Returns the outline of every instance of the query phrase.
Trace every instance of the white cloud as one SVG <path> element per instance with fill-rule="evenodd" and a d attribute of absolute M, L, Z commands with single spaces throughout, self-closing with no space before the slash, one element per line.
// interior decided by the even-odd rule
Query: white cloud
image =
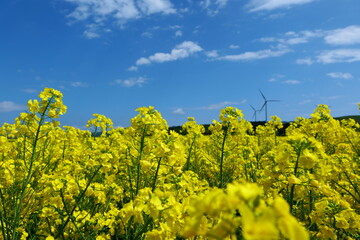
<path fill-rule="evenodd" d="M 286 80 L 281 83 L 287 84 L 294 85 L 296 85 L 301 83 L 301 82 L 297 80 Z"/>
<path fill-rule="evenodd" d="M 144 65 L 149 64 L 152 62 L 148 59 L 143 57 L 141 58 L 136 61 L 136 65 Z"/>
<path fill-rule="evenodd" d="M 131 78 L 124 80 L 119 79 L 114 81 L 114 84 L 122 85 L 124 87 L 131 87 L 136 86 L 141 87 L 147 80 L 148 79 L 143 77 L 140 77 L 136 78 Z"/>
<path fill-rule="evenodd" d="M 281 49 L 275 49 L 277 50 L 268 49 L 252 52 L 247 52 L 235 55 L 228 55 L 217 58 L 220 60 L 237 61 L 251 61 L 255 60 L 281 56 L 291 51 L 287 48 L 283 48 Z"/>
<path fill-rule="evenodd" d="M 217 50 L 210 50 L 212 51 L 208 51 L 205 53 L 207 57 L 212 58 L 217 58 L 219 55 Z"/>
<path fill-rule="evenodd" d="M 89 85 L 87 83 L 83 82 L 76 81 L 74 82 L 70 82 L 70 85 L 73 87 L 86 87 Z"/>
<path fill-rule="evenodd" d="M 90 24 L 86 25 L 86 29 L 83 34 L 84 34 L 85 37 L 89 39 L 99 38 L 100 37 L 99 30 L 102 25 L 103 24 L 97 23 L 99 24 Z"/>
<path fill-rule="evenodd" d="M 36 93 L 40 91 L 33 89 L 32 89 L 24 89 L 21 91 L 28 93 Z"/>
<path fill-rule="evenodd" d="M 150 56 L 147 58 L 142 57 L 136 61 L 136 65 L 144 65 L 149 64 L 153 62 L 160 63 L 170 61 L 174 61 L 180 59 L 186 58 L 195 53 L 203 50 L 199 45 L 193 42 L 189 41 L 185 41 L 173 48 L 170 53 L 155 53 L 154 55 Z"/>
<path fill-rule="evenodd" d="M 267 81 L 270 82 L 278 82 L 284 84 L 294 85 L 302 83 L 298 80 L 282 80 L 287 76 L 280 74 L 275 74 Z"/>
<path fill-rule="evenodd" d="M 324 36 L 324 32 L 322 30 L 318 30 L 312 31 L 304 30 L 306 31 L 292 32 L 294 31 L 287 32 L 279 37 L 264 37 L 259 39 L 258 41 L 263 42 L 277 42 L 281 44 L 288 45 L 294 45 L 306 43 L 312 38 L 320 37 Z"/>
<path fill-rule="evenodd" d="M 308 39 L 304 37 L 294 37 L 296 38 L 292 38 L 288 39 L 286 43 L 290 45 L 294 45 L 303 43 L 307 43 L 308 41 Z"/>
<path fill-rule="evenodd" d="M 21 111 L 26 109 L 26 106 L 19 105 L 14 103 L 15 102 L 7 101 L 4 101 L 0 102 L 0 112 L 8 112 L 17 111 Z"/>
<path fill-rule="evenodd" d="M 238 45 L 232 44 L 228 47 L 231 49 L 237 49 L 240 47 Z"/>
<path fill-rule="evenodd" d="M 172 25 L 167 28 L 174 30 L 180 29 L 184 26 L 176 25 Z"/>
<path fill-rule="evenodd" d="M 97 33 L 89 30 L 85 30 L 84 33 L 83 33 L 86 38 L 91 39 L 98 38 L 101 36 Z"/>
<path fill-rule="evenodd" d="M 181 30 L 177 30 L 175 33 L 175 37 L 181 37 L 183 34 Z"/>
<path fill-rule="evenodd" d="M 307 43 L 314 38 L 324 38 L 325 43 L 332 45 L 347 45 L 360 44 L 360 26 L 352 25 L 347 27 L 343 28 L 325 31 L 320 29 L 311 31 L 308 30 L 296 32 L 292 31 L 282 34 L 278 37 L 264 37 L 257 40 L 263 42 L 277 42 L 286 45 L 293 45 Z"/>
<path fill-rule="evenodd" d="M 176 11 L 173 7 L 170 1 L 166 0 L 138 0 L 137 3 L 142 12 L 148 15 L 156 13 L 171 14 L 176 13 Z"/>
<path fill-rule="evenodd" d="M 91 24 L 101 24 L 108 20 L 115 21 L 116 24 L 122 25 L 128 21 L 141 18 L 153 14 L 172 14 L 176 13 L 176 9 L 173 6 L 170 0 L 64 0 L 75 5 L 75 9 L 68 16 L 71 20 L 79 21 L 90 20 Z M 94 38 L 99 37 L 99 33 L 92 28 L 88 26 L 84 34 L 88 38 Z"/>
<path fill-rule="evenodd" d="M 90 18 L 94 18 L 98 22 L 102 20 L 107 17 L 112 17 L 119 20 L 127 20 L 136 18 L 140 17 L 140 13 L 136 7 L 133 0 L 64 0 L 72 3 L 77 6 L 73 12 L 69 14 L 69 17 L 73 18 L 77 20 L 84 20 Z"/>
<path fill-rule="evenodd" d="M 149 38 L 152 38 L 153 36 L 154 35 L 150 32 L 143 32 L 141 35 L 141 36 Z"/>
<path fill-rule="evenodd" d="M 334 96 L 322 97 L 321 98 L 321 99 L 326 100 L 336 100 L 341 98 L 344 96 L 335 95 Z"/>
<path fill-rule="evenodd" d="M 359 44 L 360 42 L 360 26 L 353 25 L 347 27 L 333 30 L 328 32 L 324 39 L 326 43 L 333 45 L 346 45 Z"/>
<path fill-rule="evenodd" d="M 324 64 L 334 63 L 345 62 L 349 63 L 353 62 L 360 61 L 360 49 L 337 49 L 333 50 L 329 50 L 321 52 L 317 57 L 317 61 Z"/>
<path fill-rule="evenodd" d="M 277 82 L 279 80 L 277 78 L 273 77 L 269 79 L 268 82 Z"/>
<path fill-rule="evenodd" d="M 185 113 L 183 109 L 184 108 L 179 108 L 175 109 L 172 113 L 175 114 L 184 115 Z"/>
<path fill-rule="evenodd" d="M 327 75 L 333 78 L 347 79 L 351 79 L 353 78 L 352 74 L 348 73 L 338 72 L 329 72 L 331 73 L 327 73 Z"/>
<path fill-rule="evenodd" d="M 137 71 L 138 69 L 138 67 L 134 66 L 132 66 L 128 68 L 128 71 Z"/>
<path fill-rule="evenodd" d="M 240 102 L 236 102 L 226 101 L 214 104 L 210 104 L 209 106 L 198 108 L 200 109 L 209 110 L 213 110 L 220 109 L 224 108 L 228 106 L 233 106 L 246 103 L 247 102 L 246 99 L 245 99 Z"/>
<path fill-rule="evenodd" d="M 277 13 L 273 14 L 270 14 L 268 17 L 268 19 L 278 19 L 283 17 L 287 14 L 283 13 Z"/>
<path fill-rule="evenodd" d="M 225 101 L 220 103 L 214 104 L 212 104 L 206 107 L 201 108 L 203 109 L 212 110 L 217 109 L 221 109 L 227 106 L 237 105 L 239 103 L 233 102 Z"/>
<path fill-rule="evenodd" d="M 208 12 L 206 13 L 210 16 L 214 16 L 219 13 L 219 9 L 225 7 L 227 4 L 228 0 L 203 0 L 199 2 L 200 6 Z"/>
<path fill-rule="evenodd" d="M 301 59 L 297 59 L 296 62 L 298 64 L 302 64 L 311 65 L 315 62 L 310 58 L 305 58 Z"/>
<path fill-rule="evenodd" d="M 285 77 L 285 75 L 279 74 L 273 74 L 272 77 L 267 81 L 270 82 L 277 82 L 281 79 Z"/>
<path fill-rule="evenodd" d="M 308 104 L 312 102 L 313 102 L 313 101 L 309 99 L 306 99 L 298 103 L 302 105 L 303 104 Z"/>
<path fill-rule="evenodd" d="M 258 40 L 258 41 L 263 42 L 274 42 L 278 41 L 278 39 L 273 37 L 263 37 L 259 39 Z"/>
<path fill-rule="evenodd" d="M 247 6 L 251 8 L 250 11 L 251 12 L 259 11 L 264 10 L 272 10 L 280 8 L 286 8 L 290 7 L 294 5 L 297 5 L 309 3 L 314 1 L 316 0 L 251 0 L 248 4 Z"/>
<path fill-rule="evenodd" d="M 200 3 L 199 3 L 201 7 L 206 8 L 208 8 L 211 4 L 211 0 L 203 0 L 205 1 L 200 1 Z"/>

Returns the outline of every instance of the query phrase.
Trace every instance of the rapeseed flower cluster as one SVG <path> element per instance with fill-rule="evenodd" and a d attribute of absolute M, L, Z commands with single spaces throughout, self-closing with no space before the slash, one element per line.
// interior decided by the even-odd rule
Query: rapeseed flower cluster
<path fill-rule="evenodd" d="M 5 123 L 0 129 L 0 239 L 6 240 L 29 239 L 96 239 L 257 239 L 360 239 L 360 160 L 360 140 L 359 125 L 353 120 L 334 120 L 327 105 L 319 105 L 309 119 L 297 118 L 287 129 L 285 136 L 279 136 L 278 132 L 282 127 L 281 119 L 275 116 L 266 124 L 255 129 L 245 120 L 242 111 L 231 106 L 221 110 L 219 119 L 210 126 L 211 135 L 204 135 L 204 127 L 191 118 L 183 125 L 181 134 L 169 130 L 167 122 L 153 106 L 136 109 L 138 113 L 131 121 L 131 126 L 124 128 L 114 128 L 112 120 L 103 115 L 94 114 L 87 124 L 88 131 L 61 125 L 57 119 L 67 111 L 62 99 L 62 93 L 54 89 L 46 88 L 39 94 L 39 100 L 29 100 L 28 111 L 20 114 L 13 124 Z"/>

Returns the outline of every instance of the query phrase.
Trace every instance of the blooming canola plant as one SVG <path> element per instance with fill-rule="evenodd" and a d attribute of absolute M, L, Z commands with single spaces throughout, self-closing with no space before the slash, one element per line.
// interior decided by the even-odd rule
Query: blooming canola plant
<path fill-rule="evenodd" d="M 278 116 L 253 130 L 252 125 L 244 119 L 241 110 L 230 107 L 221 110 L 219 120 L 212 123 L 210 127 L 211 135 L 204 135 L 204 127 L 191 118 L 181 127 L 186 134 L 169 131 L 166 121 L 154 107 L 140 107 L 129 128 L 114 128 L 111 119 L 97 113 L 87 122 L 88 131 L 61 125 L 57 119 L 67 111 L 62 101 L 62 93 L 54 89 L 46 88 L 39 95 L 40 100 L 29 100 L 28 111 L 20 114 L 13 124 L 5 123 L 0 129 L 0 239 L 97 239 L 292 239 L 296 240 L 317 239 L 360 239 L 360 167 L 360 140 L 359 125 L 352 119 L 339 121 L 332 118 L 327 105 L 319 105 L 309 119 L 298 118 L 287 128 L 285 136 L 278 136 L 277 131 L 283 126 Z M 94 132 L 102 133 L 95 138 Z"/>

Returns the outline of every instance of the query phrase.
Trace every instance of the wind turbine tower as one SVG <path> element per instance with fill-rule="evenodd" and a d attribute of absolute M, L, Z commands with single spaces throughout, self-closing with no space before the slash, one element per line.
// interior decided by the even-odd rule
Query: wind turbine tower
<path fill-rule="evenodd" d="M 257 112 L 260 112 L 260 110 L 256 110 L 251 104 L 250 106 L 253 110 L 254 112 L 252 117 L 255 121 L 256 122 L 257 122 L 257 118 L 256 115 L 257 117 Z"/>
<path fill-rule="evenodd" d="M 273 100 L 267 99 L 260 89 L 259 90 L 264 100 L 264 103 L 260 110 L 261 112 L 265 107 L 265 122 L 267 122 L 267 115 L 268 117 L 267 112 L 267 106 L 268 102 L 278 102 L 281 100 Z"/>

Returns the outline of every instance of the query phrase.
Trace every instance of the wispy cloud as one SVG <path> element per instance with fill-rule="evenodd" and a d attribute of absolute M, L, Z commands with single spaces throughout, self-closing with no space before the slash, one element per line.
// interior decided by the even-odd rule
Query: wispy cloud
<path fill-rule="evenodd" d="M 153 14 L 173 14 L 177 12 L 169 0 L 94 0 L 64 0 L 73 4 L 76 8 L 67 17 L 73 21 L 83 21 L 87 20 L 91 24 L 87 24 L 84 33 L 84 37 L 91 39 L 100 37 L 100 28 L 102 28 L 103 23 L 110 20 L 114 22 L 118 25 L 122 25 L 129 21 L 141 18 Z"/>
<path fill-rule="evenodd" d="M 267 81 L 270 82 L 276 83 L 274 82 L 285 84 L 292 85 L 296 85 L 302 83 L 298 80 L 295 80 L 291 79 L 285 80 L 283 79 L 287 76 L 280 74 L 275 74 Z"/>
<path fill-rule="evenodd" d="M 314 101 L 310 99 L 306 99 L 298 103 L 300 104 L 300 105 L 312 103 Z"/>
<path fill-rule="evenodd" d="M 299 5 L 309 3 L 314 1 L 316 0 L 252 0 L 248 3 L 249 4 L 246 6 L 250 8 L 250 12 L 253 12 L 265 10 L 272 10 L 280 8 L 286 8 L 291 7 L 295 5 Z"/>
<path fill-rule="evenodd" d="M 286 80 L 281 83 L 292 85 L 296 85 L 302 83 L 298 80 Z"/>
<path fill-rule="evenodd" d="M 184 33 L 180 30 L 177 30 L 175 33 L 175 37 L 181 37 L 183 34 Z"/>
<path fill-rule="evenodd" d="M 30 93 L 35 93 L 40 92 L 38 90 L 34 89 L 22 89 L 23 92 Z"/>
<path fill-rule="evenodd" d="M 277 82 L 281 80 L 279 79 L 282 79 L 286 77 L 285 75 L 281 74 L 273 74 L 272 77 L 267 81 L 270 82 Z"/>
<path fill-rule="evenodd" d="M 74 82 L 70 82 L 70 85 L 73 87 L 86 87 L 89 85 L 85 82 L 75 81 Z"/>
<path fill-rule="evenodd" d="M 267 81 L 270 82 L 277 82 L 279 80 L 275 78 L 271 78 Z"/>
<path fill-rule="evenodd" d="M 152 38 L 153 37 L 153 33 L 149 32 L 144 32 L 140 35 L 147 38 Z"/>
<path fill-rule="evenodd" d="M 336 49 L 334 50 L 327 50 L 320 53 L 317 57 L 317 61 L 324 64 L 337 63 L 345 62 L 348 63 L 360 61 L 360 49 Z"/>
<path fill-rule="evenodd" d="M 316 62 L 319 63 L 325 64 L 338 63 L 350 63 L 360 61 L 360 49 L 336 49 L 334 50 L 327 50 L 323 51 L 315 57 L 317 59 L 315 60 L 314 60 L 310 57 L 301 59 L 297 59 L 296 62 L 298 64 L 302 64 L 311 65 Z"/>
<path fill-rule="evenodd" d="M 172 14 L 176 13 L 176 11 L 170 1 L 166 0 L 138 0 L 137 3 L 138 6 L 143 14 L 148 15 L 158 13 L 168 14 Z"/>
<path fill-rule="evenodd" d="M 351 79 L 353 78 L 352 74 L 348 73 L 338 72 L 329 72 L 331 73 L 327 73 L 327 76 L 334 78 L 343 79 Z"/>
<path fill-rule="evenodd" d="M 118 20 L 127 20 L 137 18 L 141 16 L 140 12 L 137 8 L 134 1 L 132 0 L 109 1 L 107 0 L 64 0 L 71 3 L 72 3 L 76 6 L 75 10 L 68 15 L 70 18 L 81 21 L 81 20 L 85 20 L 89 18 L 93 18 L 97 22 L 104 20 L 111 17 Z"/>
<path fill-rule="evenodd" d="M 195 107 L 184 108 L 180 107 L 175 109 L 172 113 L 175 114 L 186 114 L 185 111 L 185 109 L 190 110 L 217 110 L 222 109 L 229 106 L 235 106 L 243 104 L 244 104 L 248 101 L 245 99 L 243 99 L 243 100 L 239 102 L 225 101 L 208 105 L 209 106 Z"/>
<path fill-rule="evenodd" d="M 182 108 L 178 108 L 176 109 L 172 112 L 173 114 L 184 115 L 185 113 L 184 109 Z"/>
<path fill-rule="evenodd" d="M 123 80 L 122 79 L 118 79 L 113 82 L 112 81 L 112 85 L 117 84 L 115 85 L 120 85 L 124 87 L 131 87 L 135 86 L 142 87 L 145 82 L 146 84 L 147 78 L 143 77 L 138 77 L 136 78 L 130 78 Z"/>
<path fill-rule="evenodd" d="M 238 45 L 232 44 L 228 47 L 231 49 L 237 49 L 240 47 Z"/>
<path fill-rule="evenodd" d="M 295 31 L 290 31 L 280 35 L 281 36 L 273 37 L 264 37 L 259 39 L 258 41 L 263 42 L 275 42 L 286 45 L 295 45 L 299 44 L 308 43 L 310 39 L 324 36 L 324 32 L 321 30 L 310 31 L 308 30 L 303 30 L 305 31 L 293 32 Z"/>
<path fill-rule="evenodd" d="M 256 60 L 269 58 L 282 56 L 283 55 L 291 51 L 290 49 L 286 48 L 281 48 L 279 49 L 268 49 L 257 51 L 251 52 L 251 51 L 233 55 L 227 55 L 219 57 L 218 58 L 219 60 L 236 61 L 252 61 Z"/>
<path fill-rule="evenodd" d="M 322 100 L 336 100 L 341 98 L 344 96 L 335 95 L 333 96 L 321 97 Z"/>
<path fill-rule="evenodd" d="M 86 38 L 91 39 L 98 38 L 100 37 L 100 33 L 99 32 L 102 25 L 101 23 L 94 23 L 86 25 L 86 29 L 83 33 Z"/>
<path fill-rule="evenodd" d="M 347 45 L 360 44 L 360 26 L 352 25 L 347 27 L 343 28 L 336 29 L 328 32 L 324 39 L 326 43 L 333 45 Z"/>
<path fill-rule="evenodd" d="M 297 64 L 302 64 L 311 65 L 315 62 L 309 57 L 308 58 L 304 58 L 298 59 L 296 61 Z"/>
<path fill-rule="evenodd" d="M 134 66 L 132 66 L 128 68 L 128 71 L 137 71 L 138 69 L 138 67 Z"/>
<path fill-rule="evenodd" d="M 200 6 L 208 12 L 206 13 L 210 16 L 214 16 L 218 14 L 220 9 L 226 6 L 228 1 L 229 0 L 203 0 L 199 2 Z"/>
<path fill-rule="evenodd" d="M 20 105 L 17 104 L 11 101 L 4 101 L 0 102 L 0 112 L 6 112 L 21 111 L 26 109 L 26 106 Z"/>
<path fill-rule="evenodd" d="M 136 66 L 145 65 L 153 63 L 161 63 L 165 62 L 178 60 L 181 59 L 186 58 L 195 53 L 203 50 L 199 45 L 193 42 L 189 41 L 184 41 L 184 42 L 178 45 L 173 49 L 172 49 L 170 53 L 156 53 L 146 58 L 144 57 L 141 58 L 136 61 Z"/>
<path fill-rule="evenodd" d="M 209 110 L 213 110 L 220 109 L 230 106 L 234 106 L 246 103 L 248 101 L 245 99 L 240 102 L 238 102 L 224 101 L 219 103 L 213 104 L 211 104 L 208 106 L 198 108 L 198 109 Z"/>
<path fill-rule="evenodd" d="M 208 51 L 204 54 L 209 58 L 215 58 L 219 57 L 219 54 L 217 50 L 210 50 L 212 51 Z"/>
<path fill-rule="evenodd" d="M 292 45 L 308 43 L 311 39 L 318 38 L 323 38 L 326 44 L 333 45 L 351 45 L 360 43 L 360 26 L 352 25 L 347 27 L 330 30 L 321 30 L 323 29 L 298 31 L 299 32 L 290 31 L 275 37 L 264 37 L 259 39 L 258 41 L 263 42 L 276 42 L 287 45 Z"/>
<path fill-rule="evenodd" d="M 258 41 L 268 43 L 277 43 L 284 46 L 288 48 L 292 46 L 292 45 L 303 44 L 310 42 L 310 40 L 317 38 L 322 38 L 326 44 L 335 46 L 346 45 L 351 45 L 360 44 L 360 26 L 354 25 L 345 27 L 332 30 L 324 30 L 318 29 L 312 31 L 308 30 L 296 32 L 292 31 L 285 33 L 275 37 L 264 37 L 257 40 Z M 310 57 L 300 58 L 296 60 L 296 64 L 302 64 L 311 65 L 315 63 L 324 63 L 322 64 L 345 62 L 353 62 L 360 61 L 360 51 L 359 47 L 354 49 L 335 49 L 322 51 L 314 57 Z"/>

